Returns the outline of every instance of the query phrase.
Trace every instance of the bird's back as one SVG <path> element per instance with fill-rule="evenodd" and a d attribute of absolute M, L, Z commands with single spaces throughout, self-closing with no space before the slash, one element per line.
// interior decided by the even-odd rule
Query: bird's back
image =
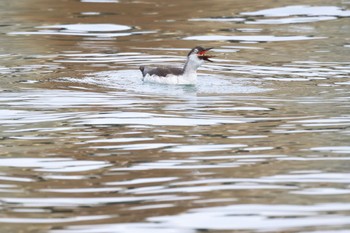
<path fill-rule="evenodd" d="M 185 74 L 183 70 L 184 69 L 173 67 L 158 67 L 140 66 L 140 70 L 141 70 L 143 76 L 142 80 L 145 82 L 157 83 L 164 84 L 182 84 L 186 85 L 191 84 L 195 84 L 196 82 L 196 74 Z"/>
<path fill-rule="evenodd" d="M 183 69 L 175 67 L 156 67 L 144 66 L 140 66 L 140 70 L 142 73 L 143 77 L 145 77 L 147 75 L 153 76 L 153 75 L 161 77 L 165 77 L 168 75 L 182 75 L 183 73 Z"/>

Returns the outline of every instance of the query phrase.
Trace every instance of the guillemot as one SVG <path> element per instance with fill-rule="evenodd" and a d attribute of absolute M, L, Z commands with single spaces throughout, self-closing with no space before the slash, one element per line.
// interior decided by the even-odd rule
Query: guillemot
<path fill-rule="evenodd" d="M 182 84 L 184 85 L 195 84 L 197 79 L 197 69 L 205 62 L 203 61 L 208 61 L 213 62 L 209 58 L 214 57 L 206 55 L 206 52 L 213 48 L 204 49 L 203 47 L 197 46 L 190 51 L 187 56 L 187 60 L 183 68 L 171 67 L 162 67 L 140 66 L 139 68 L 141 71 L 143 76 L 142 80 L 145 82 L 149 82 L 167 84 Z"/>

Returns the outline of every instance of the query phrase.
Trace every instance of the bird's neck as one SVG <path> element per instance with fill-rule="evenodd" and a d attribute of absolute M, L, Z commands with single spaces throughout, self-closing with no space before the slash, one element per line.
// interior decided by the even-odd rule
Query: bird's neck
<path fill-rule="evenodd" d="M 189 59 L 188 58 L 184 66 L 183 71 L 184 74 L 195 74 L 197 70 L 201 64 L 201 62 L 196 61 Z"/>

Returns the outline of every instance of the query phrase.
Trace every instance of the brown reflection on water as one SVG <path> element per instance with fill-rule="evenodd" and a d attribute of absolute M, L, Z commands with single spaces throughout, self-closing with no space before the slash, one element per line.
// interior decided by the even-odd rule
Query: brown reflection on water
<path fill-rule="evenodd" d="M 180 39 L 187 36 L 208 34 L 214 35 L 218 34 L 252 35 L 256 33 L 242 33 L 242 29 L 259 29 L 261 35 L 305 35 L 326 37 L 334 35 L 326 40 L 315 41 L 302 41 L 291 43 L 268 43 L 261 46 L 265 50 L 246 50 L 238 54 L 225 54 L 225 59 L 244 60 L 258 63 L 285 62 L 304 58 L 330 61 L 325 58 L 325 54 L 316 51 L 328 50 L 330 43 L 337 45 L 346 38 L 347 26 L 343 23 L 348 19 L 333 20 L 305 25 L 301 24 L 287 25 L 254 25 L 241 23 L 229 22 L 191 21 L 190 19 L 218 17 L 245 17 L 239 13 L 281 7 L 281 2 L 277 1 L 272 2 L 250 1 L 222 1 L 214 3 L 210 1 L 195 2 L 191 1 L 177 1 L 170 4 L 163 1 L 138 2 L 128 1 L 116 3 L 87 3 L 76 1 L 59 1 L 51 2 L 43 0 L 33 0 L 9 5 L 10 10 L 8 14 L 18 20 L 20 24 L 16 30 L 31 31 L 31 27 L 37 26 L 61 24 L 72 24 L 111 23 L 131 26 L 146 31 L 155 31 L 155 33 L 148 34 L 141 36 L 121 37 L 113 38 L 109 41 L 101 41 L 91 38 L 71 38 L 52 36 L 31 36 L 31 46 L 27 46 L 22 41 L 29 38 L 13 37 L 12 44 L 6 44 L 12 51 L 16 49 L 23 54 L 35 48 L 42 53 L 58 53 L 65 51 L 113 52 L 117 51 L 128 52 L 135 48 L 157 48 L 160 44 L 166 48 L 190 48 L 200 43 L 204 43 L 216 47 L 233 44 L 229 42 L 217 41 L 207 42 L 185 41 Z M 338 61 L 347 61 L 340 47 L 336 52 Z M 326 1 L 311 1 L 308 5 L 327 5 Z M 283 1 L 283 5 L 292 5 L 299 4 L 294 1 Z M 84 12 L 97 12 L 99 15 L 83 15 Z M 13 31 L 14 27 L 4 27 L 7 32 Z M 163 54 L 159 50 L 157 54 Z M 150 52 L 146 49 L 141 51 Z M 266 50 L 269 51 L 267 57 Z"/>
<path fill-rule="evenodd" d="M 27 0 L 19 2 L 7 1 L 0 3 L 1 33 L 0 64 L 0 188 L 1 230 L 5 232 L 48 232 L 54 230 L 68 230 L 75 226 L 86 225 L 93 230 L 103 224 L 146 223 L 137 230 L 169 229 L 165 223 L 151 221 L 150 217 L 169 216 L 176 219 L 186 212 L 195 213 L 200 208 L 250 204 L 265 205 L 268 213 L 243 214 L 227 212 L 229 216 L 238 216 L 251 225 L 260 225 L 262 230 L 290 232 L 347 229 L 347 224 L 318 225 L 326 218 L 348 217 L 349 187 L 348 174 L 349 134 L 348 94 L 349 70 L 348 52 L 349 36 L 348 17 L 310 23 L 290 24 L 251 24 L 245 23 L 268 18 L 264 16 L 244 16 L 240 13 L 293 5 L 319 6 L 324 5 L 347 7 L 346 3 L 320 0 L 302 1 L 121 1 L 117 3 L 91 3 L 76 1 Z M 141 84 L 137 67 L 141 64 L 154 63 L 180 65 L 189 48 L 199 44 L 215 48 L 216 62 L 202 66 L 198 87 L 171 87 Z M 308 40 L 253 43 L 249 41 L 224 40 L 184 40 L 187 36 L 222 36 L 305 36 Z M 128 35 L 105 36 L 111 31 L 84 32 L 80 34 L 63 35 L 66 24 L 118 24 L 131 27 L 131 30 L 117 31 Z M 273 219 L 282 220 L 299 218 L 307 221 L 311 215 L 316 218 L 312 224 L 264 228 Z M 169 226 L 173 232 L 196 232 L 201 226 L 187 228 Z M 221 221 L 212 229 L 202 229 L 209 232 L 220 232 Z M 43 29 L 39 26 L 62 25 L 62 29 Z M 262 222 L 254 222 L 248 217 L 262 217 Z M 331 206 L 322 210 L 315 207 L 327 203 Z M 225 19 L 242 18 L 243 21 L 219 21 Z M 229 231 L 241 231 L 233 224 Z M 277 205 L 282 205 L 280 212 L 274 212 Z M 304 210 L 290 210 L 297 205 Z M 247 232 L 257 230 L 249 227 Z"/>

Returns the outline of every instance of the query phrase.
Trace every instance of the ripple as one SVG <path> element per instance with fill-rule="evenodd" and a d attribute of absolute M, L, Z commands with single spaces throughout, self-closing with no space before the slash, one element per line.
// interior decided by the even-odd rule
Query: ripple
<path fill-rule="evenodd" d="M 199 74 L 197 85 L 192 87 L 175 85 L 142 84 L 141 75 L 137 69 L 133 70 L 121 70 L 101 72 L 88 74 L 85 78 L 62 78 L 56 81 L 67 82 L 67 85 L 82 84 L 96 85 L 116 89 L 131 91 L 141 93 L 150 93 L 154 95 L 172 95 L 177 96 L 199 94 L 209 94 L 254 93 L 258 93 L 266 91 L 271 91 L 271 89 L 265 88 L 260 78 L 270 81 L 292 81 L 294 82 L 320 80 L 326 80 L 330 78 L 347 78 L 350 72 L 348 63 L 338 63 L 307 61 L 296 61 L 278 66 L 270 66 L 242 64 L 232 64 L 238 61 L 220 60 L 216 59 L 214 63 L 207 63 L 200 68 L 201 70 L 215 72 L 215 75 Z M 65 54 L 62 59 L 56 60 L 57 62 L 72 63 L 105 63 L 116 62 L 120 64 L 139 66 L 141 64 L 158 64 L 181 66 L 178 62 L 183 61 L 183 58 L 178 56 L 164 56 L 146 55 L 138 53 L 119 53 L 115 54 Z M 257 47 L 237 46 L 223 46 L 224 53 L 227 48 L 246 49 L 258 49 Z M 251 78 L 241 78 L 246 76 Z"/>
<path fill-rule="evenodd" d="M 350 173 L 318 173 L 314 174 L 296 174 L 278 175 L 267 177 L 262 177 L 261 180 L 265 182 L 280 183 L 280 182 L 293 183 L 342 183 L 346 184 L 350 183 Z"/>
<path fill-rule="evenodd" d="M 336 85 L 350 85 L 350 81 L 345 81 L 347 82 L 335 82 Z"/>
<path fill-rule="evenodd" d="M 337 17 L 327 16 L 319 16 L 317 17 L 299 17 L 295 18 L 295 17 L 290 18 L 274 19 L 258 19 L 254 21 L 249 21 L 245 23 L 247 24 L 287 24 L 304 23 L 308 23 L 315 22 L 332 20 L 337 19 Z"/>
<path fill-rule="evenodd" d="M 335 78 L 348 78 L 349 70 L 347 64 L 337 64 L 321 63 L 310 61 L 296 61 L 289 64 L 286 64 L 282 66 L 259 66 L 249 65 L 215 64 L 211 64 L 209 67 L 214 70 L 220 71 L 225 70 L 229 73 L 242 75 L 249 74 L 253 77 L 261 77 L 265 80 L 282 81 L 301 81 L 324 80 L 330 77 Z"/>
<path fill-rule="evenodd" d="M 74 226 L 70 226 L 65 229 L 60 229 L 48 231 L 51 233 L 111 233 L 111 229 L 113 229 L 113 232 L 124 233 L 133 233 L 137 232 L 148 233 L 195 233 L 194 229 L 183 229 L 185 228 L 178 229 L 174 227 L 169 227 L 161 226 L 160 228 L 159 224 L 145 223 L 126 223 L 122 224 L 106 224 L 92 225 Z"/>
<path fill-rule="evenodd" d="M 2 37 L 0 76 L 0 184 L 0 225 L 4 232 L 35 231 L 86 233 L 136 232 L 155 233 L 234 232 L 293 232 L 347 229 L 350 220 L 349 125 L 349 83 L 350 65 L 347 53 L 349 49 L 348 11 L 349 3 L 327 3 L 336 5 L 320 11 L 315 0 L 313 6 L 287 6 L 292 2 L 272 1 L 256 4 L 242 0 L 232 12 L 232 1 L 223 1 L 210 12 L 200 9 L 203 5 L 189 1 L 180 2 L 101 0 L 76 0 L 72 1 L 57 1 L 33 19 L 33 10 L 17 9 L 18 4 L 4 4 L 0 11 L 8 21 L 1 24 L 0 28 L 11 36 Z M 217 56 L 199 68 L 198 84 L 190 86 L 174 86 L 142 83 L 138 65 L 163 65 L 182 66 L 192 43 L 217 47 L 211 51 Z M 247 14 L 261 11 L 266 15 Z M 206 36 L 212 36 L 210 40 L 200 40 Z M 17 34 L 36 36 L 13 36 Z M 183 39 L 194 37 L 193 41 Z"/>
<path fill-rule="evenodd" d="M 113 138 L 109 139 L 105 139 L 91 140 L 89 140 L 84 143 L 120 143 L 131 142 L 146 141 L 155 140 L 152 138 Z"/>
<path fill-rule="evenodd" d="M 198 156 L 190 157 L 190 159 L 207 160 L 214 160 L 231 159 L 259 159 L 278 158 L 284 158 L 288 156 L 284 155 L 264 155 L 258 154 L 256 155 L 228 155 L 210 156 Z"/>
<path fill-rule="evenodd" d="M 173 204 L 159 204 L 155 205 L 148 205 L 133 207 L 129 209 L 131 210 L 141 210 L 156 209 L 170 208 L 176 206 Z"/>
<path fill-rule="evenodd" d="M 127 185 L 144 184 L 151 183 L 166 182 L 176 180 L 179 178 L 175 177 L 150 177 L 148 178 L 141 178 L 130 180 L 125 181 L 107 182 L 106 185 Z"/>
<path fill-rule="evenodd" d="M 319 6 L 297 5 L 292 5 L 294 6 L 289 6 L 267 9 L 251 12 L 243 12 L 236 16 L 230 16 L 222 17 L 224 16 L 205 18 L 193 18 L 188 21 L 195 21 L 218 22 L 235 22 L 249 24 L 284 24 L 307 23 L 318 22 L 323 21 L 334 20 L 340 18 L 346 17 L 350 17 L 350 10 L 346 10 L 336 6 Z M 260 18 L 255 19 L 251 17 L 260 17 L 262 16 L 271 18 L 258 19 Z M 241 16 L 249 16 L 249 18 L 245 18 Z"/>
<path fill-rule="evenodd" d="M 156 196 L 134 197 L 83 197 L 78 198 L 74 197 L 66 198 L 55 198 L 51 197 L 43 198 L 0 198 L 1 201 L 5 203 L 19 205 L 23 207 L 73 207 L 84 206 L 88 205 L 91 206 L 102 205 L 110 203 L 127 203 L 136 202 L 151 201 L 158 200 L 156 201 L 168 200 L 176 197 L 176 195 L 162 195 L 160 196 Z"/>
<path fill-rule="evenodd" d="M 200 35 L 196 36 L 191 36 L 183 38 L 185 40 L 189 40 L 210 41 L 235 41 L 256 42 L 267 42 L 296 41 L 309 40 L 320 39 L 324 39 L 325 37 L 300 36 L 278 36 L 266 35 L 246 36 L 235 36 L 215 35 Z"/>
<path fill-rule="evenodd" d="M 268 176 L 256 178 L 219 178 L 196 180 L 193 181 L 175 182 L 172 184 L 177 186 L 181 185 L 186 187 L 187 186 L 194 186 L 202 184 L 206 185 L 211 184 L 216 184 L 221 183 L 223 187 L 225 184 L 230 185 L 234 184 L 235 185 L 244 187 L 244 186 L 266 184 L 276 184 L 283 183 L 287 184 L 308 183 L 320 183 L 349 184 L 349 173 L 322 173 L 318 171 L 303 171 L 304 173 L 300 172 L 295 174 L 284 174 L 280 175 Z M 286 188 L 296 188 L 296 186 L 286 186 Z"/>
<path fill-rule="evenodd" d="M 298 5 L 294 5 L 292 6 L 288 6 L 276 8 L 267 9 L 253 12 L 245 12 L 241 13 L 242 15 L 255 16 L 263 16 L 276 17 L 297 16 L 329 16 L 346 17 L 350 17 L 350 10 L 345 10 L 339 7 L 335 6 L 318 6 Z"/>
<path fill-rule="evenodd" d="M 176 85 L 166 85 L 147 83 L 143 83 L 141 79 L 141 73 L 137 70 L 118 70 L 116 71 L 112 71 L 90 74 L 89 76 L 82 79 L 70 78 L 61 78 L 60 81 L 71 83 L 91 84 L 110 88 L 135 92 L 140 93 L 148 93 L 159 96 L 159 95 L 180 96 L 192 96 L 197 94 L 238 93 L 256 93 L 268 91 L 270 90 L 262 87 L 257 80 L 253 80 L 240 78 L 233 78 L 221 75 L 205 75 L 199 74 L 198 80 L 196 86 Z"/>
<path fill-rule="evenodd" d="M 170 152 L 183 153 L 194 152 L 198 153 L 203 152 L 222 151 L 230 150 L 240 148 L 245 147 L 248 145 L 240 144 L 218 144 L 214 145 L 183 145 L 177 146 L 170 148 L 164 150 Z"/>
<path fill-rule="evenodd" d="M 249 107 L 245 107 L 241 106 L 243 107 L 214 107 L 210 108 L 206 107 L 205 110 L 212 111 L 212 110 L 217 111 L 249 111 L 268 111 L 272 110 L 270 108 L 260 107 L 252 107 L 254 106 Z"/>
<path fill-rule="evenodd" d="M 287 189 L 295 189 L 295 187 L 286 186 L 280 185 L 255 184 L 245 184 L 241 183 L 243 184 L 233 184 L 215 185 L 205 186 L 185 187 L 181 187 L 167 188 L 164 186 L 156 186 L 145 188 L 137 188 L 130 190 L 124 191 L 125 193 L 140 194 L 151 194 L 174 193 L 198 193 L 218 191 L 225 190 L 253 190 L 266 189 L 270 190 Z"/>
<path fill-rule="evenodd" d="M 265 162 L 276 159 L 282 159 L 286 157 L 285 155 L 236 155 L 224 156 L 220 155 L 218 156 L 195 156 L 187 158 L 182 160 L 178 159 L 160 160 L 150 162 L 136 163 L 129 167 L 111 168 L 111 171 L 134 171 L 157 170 L 161 169 L 164 170 L 179 170 L 177 169 L 184 170 L 205 169 L 210 169 L 235 168 L 246 165 L 250 165 L 257 164 Z M 236 178 L 226 182 L 240 182 L 263 183 L 274 183 L 267 178 L 265 179 L 236 179 Z M 190 149 L 188 153 L 191 151 L 194 153 L 198 152 L 192 148 L 185 148 Z M 241 147 L 241 145 L 234 145 L 233 148 L 237 148 Z M 214 162 L 211 160 L 223 160 L 219 162 L 215 161 Z M 203 151 L 199 151 L 199 153 L 203 153 Z M 214 151 L 209 150 L 209 153 Z M 205 180 L 209 183 L 208 179 Z M 209 149 L 207 148 L 205 151 Z M 215 151 L 217 150 L 215 147 Z"/>
<path fill-rule="evenodd" d="M 106 32 L 121 31 L 128 30 L 132 29 L 132 27 L 124 25 L 112 24 L 66 24 L 64 25 L 40 26 L 36 28 L 50 29 L 54 29 L 66 31 L 79 32 Z"/>
<path fill-rule="evenodd" d="M 315 151 L 325 152 L 342 153 L 348 153 L 346 154 L 350 153 L 350 146 L 331 146 L 329 147 L 316 147 L 310 148 L 310 150 Z"/>
<path fill-rule="evenodd" d="M 146 150 L 157 149 L 172 146 L 177 144 L 165 143 L 149 143 L 147 144 L 133 144 L 127 145 L 109 146 L 93 146 L 89 148 L 104 149 L 115 149 L 128 151 L 139 150 Z"/>
<path fill-rule="evenodd" d="M 99 12 L 80 12 L 81 15 L 86 16 L 97 16 L 102 14 Z"/>
<path fill-rule="evenodd" d="M 27 64 L 27 65 L 4 67 L 0 66 L 0 74 L 6 74 L 4 75 L 15 74 L 19 74 L 23 75 L 26 74 L 30 74 L 36 71 L 37 72 L 46 73 L 50 73 L 58 69 L 62 68 L 63 67 L 56 64 Z M 22 83 L 31 84 L 39 82 L 36 80 L 20 80 L 17 82 Z"/>
<path fill-rule="evenodd" d="M 5 110 L 7 109 L 1 110 L 0 118 L 9 123 L 26 123 L 55 120 L 66 120 L 78 115 L 82 112 L 65 112 L 59 113 L 52 111 L 61 108 L 69 108 L 73 107 L 78 108 L 83 108 L 89 106 L 98 106 L 102 105 L 107 106 L 122 107 L 124 108 L 131 107 L 135 104 L 153 103 L 155 101 L 129 96 L 124 93 L 120 94 L 116 93 L 109 93 L 107 94 L 95 92 L 91 92 L 60 90 L 37 90 L 29 90 L 13 93 L 0 93 L 1 101 L 3 105 L 14 107 L 25 107 L 28 109 L 36 109 L 35 111 L 19 110 L 13 109 Z M 118 101 L 114 101 L 118 96 L 120 97 Z"/>
<path fill-rule="evenodd" d="M 109 233 L 111 228 L 120 233 L 144 232 L 149 233 L 193 233 L 200 229 L 212 231 L 217 230 L 277 231 L 287 231 L 294 228 L 307 227 L 317 227 L 322 226 L 326 227 L 333 226 L 345 225 L 349 222 L 350 218 L 346 216 L 327 214 L 327 212 L 340 211 L 342 210 L 349 211 L 349 205 L 345 203 L 324 203 L 326 204 L 308 205 L 274 205 L 252 204 L 244 204 L 214 207 L 195 209 L 176 215 L 160 216 L 147 218 L 147 222 L 143 223 L 102 224 L 98 225 L 82 225 L 70 226 L 65 229 L 61 229 L 49 231 L 53 233 Z M 317 217 L 318 213 L 322 216 Z M 339 231 L 330 231 L 334 233 Z"/>
<path fill-rule="evenodd" d="M 0 176 L 0 180 L 8 181 L 21 182 L 34 182 L 35 180 L 30 178 L 20 177 L 14 177 L 7 175 L 5 176 Z"/>
<path fill-rule="evenodd" d="M 178 215 L 153 217 L 146 219 L 150 222 L 156 223 L 162 226 L 186 229 L 228 230 L 250 230 L 259 231 L 263 230 L 268 231 L 276 230 L 281 231 L 299 227 L 337 226 L 349 223 L 350 217 L 341 215 L 332 215 L 326 213 L 332 211 L 346 211 L 350 210 L 350 205 L 346 203 L 323 203 L 325 204 L 307 205 L 280 205 L 244 204 L 194 209 Z"/>
<path fill-rule="evenodd" d="M 29 168 L 35 168 L 36 171 L 55 172 L 73 172 L 88 171 L 100 169 L 111 165 L 106 162 L 102 161 L 98 161 L 74 160 L 70 158 L 1 158 L 0 162 L 0 166 L 5 167 Z"/>
<path fill-rule="evenodd" d="M 303 195 L 339 195 L 350 194 L 350 189 L 346 189 L 330 188 L 308 188 L 310 189 L 305 189 L 297 191 L 292 191 L 291 193 Z"/>
<path fill-rule="evenodd" d="M 211 125 L 224 124 L 232 123 L 230 124 L 242 123 L 242 121 L 231 119 L 221 118 L 223 119 L 217 118 L 205 119 L 189 117 L 186 118 L 182 117 L 171 116 L 166 116 L 159 114 L 144 113 L 138 112 L 132 112 L 128 113 L 124 112 L 122 113 L 113 113 L 95 116 L 93 115 L 85 117 L 76 121 L 76 125 L 140 125 L 163 126 L 183 126 L 206 125 Z"/>
<path fill-rule="evenodd" d="M 298 123 L 303 125 L 301 126 L 310 127 L 323 127 L 342 126 L 346 126 L 350 125 L 350 117 L 348 116 L 338 116 L 340 117 L 322 118 L 315 119 L 303 120 L 293 121 L 293 123 Z"/>
<path fill-rule="evenodd" d="M 11 32 L 7 34 L 12 35 L 58 35 L 79 36 L 103 37 L 113 37 L 128 36 L 132 35 L 141 34 L 154 33 L 154 31 L 130 31 L 134 28 L 126 25 L 112 24 L 65 24 L 61 25 L 54 25 L 40 26 L 36 27 L 40 31 L 24 32 Z M 120 31 L 127 31 L 129 32 L 118 32 Z"/>
<path fill-rule="evenodd" d="M 93 188 L 78 188 L 60 189 L 55 189 L 51 188 L 47 189 L 41 189 L 38 191 L 42 192 L 46 192 L 51 193 L 49 192 L 60 193 L 94 193 L 113 192 L 117 192 L 123 190 L 120 188 L 112 188 L 100 187 L 97 187 Z"/>
<path fill-rule="evenodd" d="M 336 6 L 319 6 L 298 5 L 288 6 L 268 9 L 251 12 L 242 12 L 241 15 L 253 17 L 252 16 L 258 17 L 261 16 L 268 17 L 272 17 L 274 18 L 260 19 L 251 20 L 244 23 L 248 24 L 284 24 L 307 23 L 318 22 L 323 21 L 334 20 L 343 17 L 350 17 L 350 11 L 341 8 Z"/>
<path fill-rule="evenodd" d="M 226 163 L 208 164 L 193 164 L 197 162 L 198 161 L 192 160 L 160 160 L 158 161 L 136 164 L 130 167 L 112 168 L 111 171 L 134 171 L 155 170 L 161 169 L 164 170 L 169 170 L 167 169 L 173 170 L 177 169 L 184 170 L 205 169 L 231 168 L 238 167 L 243 164 L 236 162 L 238 163 L 232 163 L 224 162 Z"/>
<path fill-rule="evenodd" d="M 191 21 L 200 21 L 217 22 L 242 22 L 246 20 L 244 18 L 232 17 L 212 17 L 210 18 L 192 18 L 188 20 Z"/>
<path fill-rule="evenodd" d="M 0 110 L 1 115 L 0 118 L 0 122 L 5 125 L 10 125 L 17 124 L 15 125 L 26 124 L 44 122 L 56 121 L 61 120 L 66 120 L 72 118 L 72 114 L 66 113 L 51 113 L 39 111 L 35 111 L 13 110 Z M 20 105 L 20 103 L 16 102 L 18 103 L 13 103 L 16 105 Z"/>
<path fill-rule="evenodd" d="M 84 180 L 89 178 L 88 176 L 78 175 L 43 175 L 43 178 L 50 180 Z"/>
<path fill-rule="evenodd" d="M 80 0 L 81 2 L 88 3 L 117 3 L 120 1 L 118 0 Z"/>
<path fill-rule="evenodd" d="M 7 218 L 3 217 L 2 219 L 0 216 L 0 222 L 5 223 L 19 223 L 24 224 L 28 223 L 32 224 L 39 223 L 62 223 L 75 222 L 86 221 L 101 220 L 110 218 L 112 216 L 104 215 L 98 215 L 94 216 L 77 216 L 73 217 L 57 218 Z"/>
<path fill-rule="evenodd" d="M 339 18 L 350 17 L 350 10 L 343 9 L 339 7 L 335 6 L 319 6 L 297 5 L 292 5 L 294 6 L 289 6 L 267 9 L 251 12 L 243 12 L 236 16 L 223 16 L 204 18 L 192 18 L 188 20 L 191 21 L 219 22 L 233 22 L 249 24 L 284 24 L 307 23 L 318 22 L 323 21 L 334 20 Z M 262 16 L 266 18 L 261 19 L 258 17 L 262 17 Z M 252 18 L 257 17 L 259 18 Z"/>

